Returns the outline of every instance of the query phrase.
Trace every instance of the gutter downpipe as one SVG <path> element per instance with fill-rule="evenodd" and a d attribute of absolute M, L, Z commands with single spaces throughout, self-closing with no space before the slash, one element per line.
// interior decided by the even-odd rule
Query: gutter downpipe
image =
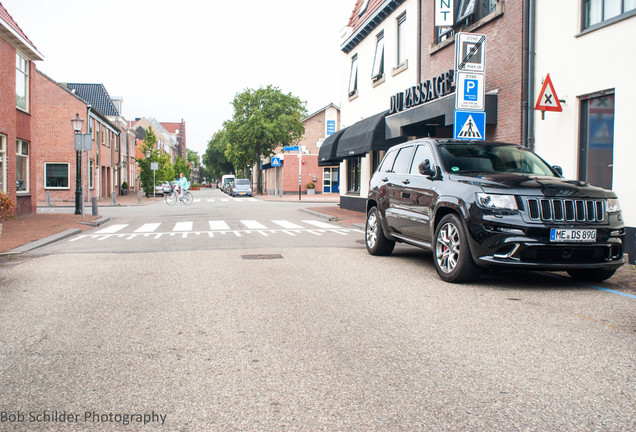
<path fill-rule="evenodd" d="M 522 83 L 523 87 L 522 116 L 522 144 L 533 152 L 535 148 L 534 135 L 534 106 L 533 102 L 534 98 L 535 66 L 536 4 L 534 0 L 525 0 L 523 10 L 523 57 L 522 61 L 523 65 L 523 72 Z"/>
<path fill-rule="evenodd" d="M 418 0 L 417 5 L 417 58 L 417 62 L 416 81 L 415 85 L 417 85 L 421 82 L 422 68 L 422 0 Z"/>

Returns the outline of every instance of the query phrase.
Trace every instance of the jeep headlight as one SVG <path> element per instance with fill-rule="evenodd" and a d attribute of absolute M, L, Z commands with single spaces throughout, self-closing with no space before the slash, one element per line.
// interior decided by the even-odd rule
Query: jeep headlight
<path fill-rule="evenodd" d="M 606 208 L 608 213 L 615 213 L 620 212 L 621 208 L 620 207 L 620 203 L 618 198 L 611 198 L 606 200 Z"/>
<path fill-rule="evenodd" d="M 505 195 L 482 193 L 476 193 L 476 201 L 479 206 L 489 209 L 498 210 L 517 210 L 518 208 L 514 195 Z"/>

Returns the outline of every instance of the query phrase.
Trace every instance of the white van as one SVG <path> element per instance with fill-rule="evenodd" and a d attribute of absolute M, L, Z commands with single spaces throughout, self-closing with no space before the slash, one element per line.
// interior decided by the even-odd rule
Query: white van
<path fill-rule="evenodd" d="M 221 181 L 221 190 L 227 194 L 229 190 L 229 186 L 235 181 L 235 177 L 232 173 L 227 175 L 223 175 Z"/>

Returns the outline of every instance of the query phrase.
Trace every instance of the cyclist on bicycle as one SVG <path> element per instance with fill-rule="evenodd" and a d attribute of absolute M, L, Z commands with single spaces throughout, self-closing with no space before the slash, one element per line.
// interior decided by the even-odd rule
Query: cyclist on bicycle
<path fill-rule="evenodd" d="M 176 192 L 179 199 L 179 200 L 183 200 L 183 195 L 185 191 L 187 183 L 187 179 L 182 172 L 181 174 L 180 172 L 180 177 L 175 186 Z"/>

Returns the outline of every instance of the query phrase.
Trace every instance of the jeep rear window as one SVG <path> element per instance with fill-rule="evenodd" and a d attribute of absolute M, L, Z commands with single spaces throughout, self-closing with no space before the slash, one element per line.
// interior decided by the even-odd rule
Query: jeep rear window
<path fill-rule="evenodd" d="M 514 145 L 449 143 L 438 145 L 444 166 L 449 173 L 514 173 L 555 176 L 551 168 L 540 158 L 529 150 Z"/>

